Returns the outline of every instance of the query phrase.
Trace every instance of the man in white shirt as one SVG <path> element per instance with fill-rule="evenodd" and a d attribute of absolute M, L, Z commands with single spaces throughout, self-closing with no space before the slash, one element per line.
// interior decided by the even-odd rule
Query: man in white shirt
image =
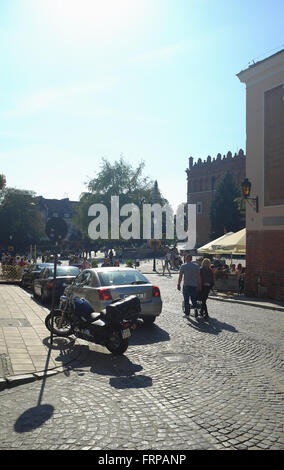
<path fill-rule="evenodd" d="M 197 304 L 197 294 L 198 290 L 201 290 L 201 284 L 200 267 L 196 264 L 192 262 L 192 255 L 187 255 L 185 259 L 186 262 L 181 266 L 178 280 L 177 289 L 181 291 L 181 282 L 184 277 L 183 291 L 185 312 L 185 316 L 189 317 L 190 311 L 190 305 L 189 300 L 191 297 L 192 304 L 195 311 L 195 319 L 198 315 Z"/>

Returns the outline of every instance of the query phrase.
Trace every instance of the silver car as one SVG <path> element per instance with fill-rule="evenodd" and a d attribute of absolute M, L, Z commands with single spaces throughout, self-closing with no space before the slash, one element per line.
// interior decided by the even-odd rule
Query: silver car
<path fill-rule="evenodd" d="M 95 312 L 99 312 L 115 300 L 120 298 L 124 298 L 129 295 L 137 295 L 141 303 L 141 316 L 145 323 L 153 323 L 162 310 L 162 302 L 159 288 L 151 283 L 144 275 L 137 270 L 131 268 L 109 267 L 100 268 L 85 269 L 76 277 L 72 284 L 65 289 L 65 295 L 72 298 L 77 297 L 84 298 L 90 302 Z"/>

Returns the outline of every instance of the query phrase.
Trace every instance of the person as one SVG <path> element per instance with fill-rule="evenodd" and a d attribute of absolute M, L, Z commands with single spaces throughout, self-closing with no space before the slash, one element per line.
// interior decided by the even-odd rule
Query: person
<path fill-rule="evenodd" d="M 205 316 L 203 317 L 208 318 L 208 311 L 206 303 L 210 290 L 213 288 L 214 284 L 214 276 L 213 272 L 211 268 L 211 263 L 210 259 L 206 258 L 202 261 L 200 272 L 201 282 L 201 286 L 200 299 L 202 304 L 201 305 L 201 312 Z"/>
<path fill-rule="evenodd" d="M 237 273 L 239 276 L 242 272 L 243 267 L 241 263 L 239 263 L 237 267 Z"/>
<path fill-rule="evenodd" d="M 198 315 L 197 302 L 197 291 L 201 289 L 201 285 L 200 268 L 198 264 L 192 263 L 192 255 L 187 255 L 185 259 L 186 262 L 182 265 L 180 269 L 177 287 L 178 290 L 181 290 L 181 285 L 182 279 L 184 279 L 183 290 L 185 314 L 188 317 L 190 313 L 190 307 L 189 300 L 191 297 L 192 304 L 195 311 L 195 319 Z"/>
<path fill-rule="evenodd" d="M 87 258 L 84 258 L 82 264 L 80 266 L 81 269 L 86 269 L 91 267 L 91 265 L 87 260 Z"/>
<path fill-rule="evenodd" d="M 171 277 L 170 266 L 170 255 L 171 254 L 167 253 L 166 254 L 163 261 L 163 277 L 165 273 L 166 268 L 168 272 Z"/>
<path fill-rule="evenodd" d="M 110 265 L 111 267 L 110 262 L 108 258 L 105 258 L 103 263 L 102 263 L 101 267 L 110 267 Z"/>
<path fill-rule="evenodd" d="M 233 264 L 231 266 L 230 272 L 231 270 L 231 274 L 237 274 L 236 270 L 236 266 L 237 265 Z"/>
<path fill-rule="evenodd" d="M 240 274 L 239 275 L 239 294 L 243 293 L 244 292 L 245 282 L 245 267 L 242 267 L 242 270 Z"/>

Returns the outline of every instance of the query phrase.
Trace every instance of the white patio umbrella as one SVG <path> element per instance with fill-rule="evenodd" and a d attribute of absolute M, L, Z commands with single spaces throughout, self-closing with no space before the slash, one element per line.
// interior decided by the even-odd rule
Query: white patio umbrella
<path fill-rule="evenodd" d="M 232 233 L 224 239 L 218 241 L 216 240 L 212 243 L 212 247 L 214 251 L 218 254 L 235 254 L 246 255 L 246 227 L 238 232 Z"/>
<path fill-rule="evenodd" d="M 213 247 L 213 244 L 221 243 L 222 240 L 224 240 L 230 235 L 234 234 L 234 232 L 230 232 L 226 233 L 220 237 L 212 241 L 201 247 L 197 249 L 197 252 L 201 254 L 207 253 L 210 254 L 214 254 L 215 251 Z"/>

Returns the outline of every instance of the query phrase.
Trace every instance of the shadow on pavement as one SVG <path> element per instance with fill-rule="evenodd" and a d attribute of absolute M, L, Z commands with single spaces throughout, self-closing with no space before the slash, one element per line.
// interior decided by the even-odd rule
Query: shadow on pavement
<path fill-rule="evenodd" d="M 206 319 L 201 318 L 199 317 L 196 319 L 189 317 L 188 320 L 190 326 L 199 331 L 201 331 L 207 333 L 216 335 L 220 333 L 224 330 L 229 331 L 235 333 L 239 332 L 238 331 L 235 327 L 227 323 L 218 321 L 217 319 L 210 317 Z"/>
<path fill-rule="evenodd" d="M 162 328 L 155 324 L 149 325 L 143 325 L 138 327 L 131 337 L 129 341 L 129 345 L 136 345 L 151 344 L 166 341 L 170 341 L 170 337 L 167 331 L 163 330 Z"/>

